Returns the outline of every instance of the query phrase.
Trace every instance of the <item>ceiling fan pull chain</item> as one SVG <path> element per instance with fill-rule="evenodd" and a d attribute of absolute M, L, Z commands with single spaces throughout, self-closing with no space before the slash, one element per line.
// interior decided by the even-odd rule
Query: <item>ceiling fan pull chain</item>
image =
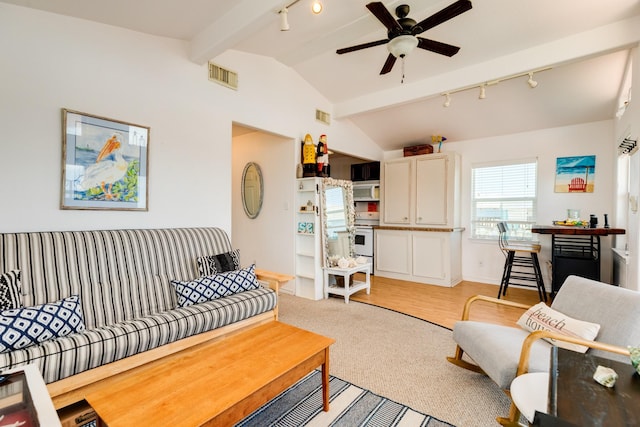
<path fill-rule="evenodd" d="M 405 73 L 405 58 L 403 55 L 401 58 L 401 70 L 402 74 L 401 83 L 402 85 L 404 83 Z"/>

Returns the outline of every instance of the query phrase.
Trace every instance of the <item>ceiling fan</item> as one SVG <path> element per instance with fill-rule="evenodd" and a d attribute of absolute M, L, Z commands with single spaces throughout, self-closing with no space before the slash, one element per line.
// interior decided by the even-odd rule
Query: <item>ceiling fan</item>
<path fill-rule="evenodd" d="M 403 58 L 416 47 L 451 57 L 459 51 L 460 47 L 416 36 L 473 8 L 470 0 L 459 0 L 425 19 L 419 22 L 407 17 L 411 8 L 406 4 L 398 6 L 395 11 L 398 19 L 394 18 L 382 2 L 372 2 L 366 5 L 369 10 L 388 30 L 388 38 L 336 50 L 337 54 L 342 54 L 380 45 L 388 44 L 389 55 L 380 73 L 382 75 L 391 71 L 398 57 Z"/>

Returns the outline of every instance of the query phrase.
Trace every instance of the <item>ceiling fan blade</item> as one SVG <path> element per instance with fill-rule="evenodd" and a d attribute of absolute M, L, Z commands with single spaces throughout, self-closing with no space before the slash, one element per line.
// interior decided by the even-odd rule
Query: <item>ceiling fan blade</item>
<path fill-rule="evenodd" d="M 403 29 L 400 25 L 387 9 L 382 2 L 372 2 L 365 5 L 377 19 L 390 31 L 400 31 Z"/>
<path fill-rule="evenodd" d="M 454 55 L 459 51 L 460 47 L 455 46 L 448 44 L 420 37 L 417 37 L 419 42 L 417 47 L 423 49 L 430 51 L 450 57 Z"/>
<path fill-rule="evenodd" d="M 394 55 L 390 54 L 389 54 L 382 69 L 379 75 L 383 75 L 389 73 L 392 69 L 396 61 L 396 57 Z"/>
<path fill-rule="evenodd" d="M 342 54 L 351 52 L 367 48 L 385 44 L 389 42 L 389 39 L 382 39 L 384 40 L 380 40 L 366 43 L 349 47 L 345 48 L 338 49 L 336 52 L 338 54 Z"/>
<path fill-rule="evenodd" d="M 438 25 L 451 19 L 471 9 L 473 4 L 468 0 L 459 0 L 454 3 L 418 23 L 413 27 L 412 32 L 413 36 L 419 34 Z"/>

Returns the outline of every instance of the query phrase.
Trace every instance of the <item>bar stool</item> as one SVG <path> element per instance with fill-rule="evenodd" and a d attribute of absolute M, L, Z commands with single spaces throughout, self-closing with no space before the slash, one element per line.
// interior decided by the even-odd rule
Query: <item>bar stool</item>
<path fill-rule="evenodd" d="M 538 258 L 538 254 L 541 248 L 539 244 L 530 244 L 524 243 L 510 244 L 507 239 L 507 225 L 504 221 L 497 224 L 499 231 L 499 246 L 505 257 L 504 269 L 498 294 L 498 298 L 505 295 L 509 284 L 537 288 L 540 300 L 546 302 L 547 297 L 540 266 Z M 528 282 L 534 282 L 535 286 L 522 283 L 512 282 L 512 280 Z M 526 253 L 529 255 L 520 255 L 517 253 Z"/>

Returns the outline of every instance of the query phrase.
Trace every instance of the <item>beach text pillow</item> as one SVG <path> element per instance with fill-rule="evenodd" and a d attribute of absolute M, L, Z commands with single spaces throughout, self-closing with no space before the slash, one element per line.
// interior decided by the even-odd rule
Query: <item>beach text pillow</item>
<path fill-rule="evenodd" d="M 555 332 L 563 335 L 590 340 L 594 340 L 598 333 L 600 328 L 599 324 L 574 319 L 553 309 L 541 302 L 529 308 L 520 318 L 517 323 L 521 327 L 525 330 L 530 331 L 545 330 Z M 586 352 L 588 347 L 553 339 L 548 339 L 549 342 L 559 347 L 582 353 Z"/>

